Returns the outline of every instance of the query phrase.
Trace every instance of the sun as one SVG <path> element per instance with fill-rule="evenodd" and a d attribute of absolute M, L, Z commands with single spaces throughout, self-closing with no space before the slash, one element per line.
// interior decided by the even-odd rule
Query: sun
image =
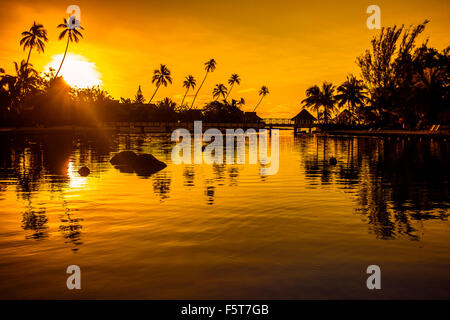
<path fill-rule="evenodd" d="M 73 87 L 84 88 L 90 87 L 102 84 L 101 76 L 97 69 L 95 63 L 90 61 L 82 55 L 79 55 L 68 53 L 66 57 L 59 73 L 69 85 Z M 47 71 L 51 67 L 57 71 L 63 58 L 63 54 L 53 55 L 51 62 L 46 65 L 44 69 Z"/>

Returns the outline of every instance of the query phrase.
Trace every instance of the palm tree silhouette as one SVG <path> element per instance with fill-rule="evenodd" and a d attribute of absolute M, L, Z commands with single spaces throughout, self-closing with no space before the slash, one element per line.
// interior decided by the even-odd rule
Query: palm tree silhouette
<path fill-rule="evenodd" d="M 356 79 L 353 75 L 349 75 L 344 83 L 337 88 L 339 94 L 335 97 L 338 102 L 339 108 L 346 104 L 353 118 L 355 115 L 357 106 L 362 106 L 367 97 L 364 91 L 366 87 L 364 86 L 363 81 Z"/>
<path fill-rule="evenodd" d="M 0 80 L 0 89 L 5 90 L 6 93 L 11 103 L 11 107 L 15 109 L 19 112 L 19 108 L 24 99 L 26 94 L 38 89 L 39 83 L 39 74 L 33 67 L 30 63 L 27 64 L 25 60 L 22 60 L 20 64 L 14 61 L 14 65 L 16 74 L 15 76 L 12 75 L 2 74 Z M 7 87 L 7 90 L 4 88 Z"/>
<path fill-rule="evenodd" d="M 331 113 L 335 111 L 336 109 L 336 105 L 335 107 L 336 102 L 335 95 L 335 87 L 332 83 L 324 82 L 322 86 L 321 95 L 321 103 L 324 108 L 323 115 L 325 123 L 328 123 L 328 119 L 331 117 Z"/>
<path fill-rule="evenodd" d="M 215 99 L 216 102 L 217 100 L 221 95 L 225 98 L 226 95 L 228 90 L 225 85 L 221 84 L 217 84 L 215 88 L 213 90 L 213 96 Z"/>
<path fill-rule="evenodd" d="M 167 67 L 166 65 L 162 64 L 161 64 L 159 69 L 154 69 L 154 74 L 152 78 L 152 83 L 156 83 L 156 88 L 154 93 L 148 103 L 150 104 L 153 99 L 153 98 L 161 85 L 163 85 L 166 87 L 168 83 L 172 84 L 171 72 Z"/>
<path fill-rule="evenodd" d="M 205 67 L 206 73 L 204 78 L 196 93 L 192 102 L 190 110 L 193 106 L 195 102 L 197 96 L 205 81 L 209 72 L 213 72 L 216 68 L 216 61 L 213 59 L 211 59 L 205 63 Z"/>
<path fill-rule="evenodd" d="M 181 103 L 180 106 L 183 106 L 183 103 L 188 92 L 190 88 L 194 89 L 196 85 L 196 79 L 191 75 L 187 75 L 189 76 L 186 76 L 184 81 L 183 83 L 183 87 L 187 88 L 186 89 L 185 95 L 184 95 Z"/>
<path fill-rule="evenodd" d="M 84 31 L 84 28 L 80 26 L 78 27 L 73 28 L 69 28 L 68 24 L 66 19 L 64 17 L 64 21 L 63 23 L 58 25 L 57 28 L 61 28 L 65 29 L 59 34 L 58 40 L 59 40 L 63 39 L 66 35 L 67 33 L 67 43 L 62 61 L 56 74 L 55 79 L 58 75 L 65 59 L 67 52 L 69 44 L 69 42 L 73 42 L 74 40 L 77 44 L 79 41 L 79 37 L 83 38 L 82 34 L 76 29 L 78 28 Z"/>
<path fill-rule="evenodd" d="M 32 64 L 24 62 L 26 60 L 22 60 L 19 66 L 18 62 L 14 62 L 15 69 L 16 75 L 16 86 L 19 88 L 20 92 L 27 93 L 36 88 L 37 87 L 38 77 L 39 73 L 34 69 Z"/>
<path fill-rule="evenodd" d="M 306 90 L 306 96 L 308 97 L 301 102 L 305 104 L 305 106 L 317 112 L 317 118 L 319 119 L 322 114 L 325 123 L 328 123 L 328 119 L 331 117 L 331 113 L 335 111 L 336 107 L 335 87 L 332 83 L 325 82 L 322 84 L 322 88 L 320 88 L 316 85 L 311 87 Z M 320 112 L 320 107 L 323 107 L 323 112 Z"/>
<path fill-rule="evenodd" d="M 317 113 L 317 119 L 320 120 L 320 116 L 321 98 L 321 93 L 320 89 L 317 85 L 313 85 L 315 86 L 309 87 L 306 91 L 306 98 L 301 102 L 304 103 L 304 107 L 309 108 Z"/>
<path fill-rule="evenodd" d="M 268 94 L 269 94 L 269 90 L 268 90 L 267 86 L 262 86 L 259 92 L 259 94 L 261 97 L 259 101 L 253 110 L 253 112 L 255 112 L 257 108 L 260 104 L 265 96 Z"/>
<path fill-rule="evenodd" d="M 241 80 L 238 74 L 232 74 L 228 81 L 228 83 L 230 86 L 230 90 L 228 92 L 227 97 L 226 95 L 225 100 L 227 100 L 227 99 L 230 94 L 235 83 L 239 85 Z"/>
<path fill-rule="evenodd" d="M 23 37 L 20 41 L 20 45 L 23 45 L 23 50 L 29 48 L 28 56 L 26 61 L 26 65 L 28 65 L 32 49 L 33 49 L 35 46 L 38 52 L 44 52 L 45 44 L 48 40 L 47 36 L 47 32 L 42 24 L 38 24 L 37 25 L 35 21 L 28 31 L 21 32 Z"/>

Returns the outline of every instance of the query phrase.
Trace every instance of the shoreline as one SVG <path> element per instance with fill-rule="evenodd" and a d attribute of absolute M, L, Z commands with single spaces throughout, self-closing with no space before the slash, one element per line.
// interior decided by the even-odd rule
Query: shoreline
<path fill-rule="evenodd" d="M 345 135 L 358 136 L 383 137 L 427 137 L 431 138 L 435 137 L 444 138 L 450 138 L 450 132 L 432 132 L 428 130 L 415 130 L 417 131 L 409 130 L 403 130 L 388 129 L 384 130 L 375 131 L 363 130 L 334 130 L 323 132 L 332 135 L 340 136 Z"/>
<path fill-rule="evenodd" d="M 44 127 L 6 127 L 0 128 L 0 133 L 42 133 L 56 131 L 94 131 L 98 131 L 102 132 L 107 131 L 122 133 L 167 133 L 169 129 L 184 128 L 191 129 L 192 123 L 182 123 L 178 124 L 172 123 L 164 123 L 157 126 L 148 126 L 144 127 L 136 126 L 132 124 L 116 126 L 111 126 L 107 125 L 95 127 L 85 126 L 73 126 L 69 125 Z M 429 137 L 450 138 L 450 131 L 433 132 L 426 130 L 401 130 L 389 129 L 372 131 L 368 130 L 343 130 L 334 130 L 309 133 L 299 133 L 296 135 L 309 135 L 313 134 L 320 135 L 347 136 L 389 137 Z M 257 129 L 261 129 L 261 125 L 249 126 L 242 126 L 242 123 L 231 123 L 227 124 L 211 123 L 204 123 L 204 128 L 241 128 L 246 129 L 250 127 Z"/>

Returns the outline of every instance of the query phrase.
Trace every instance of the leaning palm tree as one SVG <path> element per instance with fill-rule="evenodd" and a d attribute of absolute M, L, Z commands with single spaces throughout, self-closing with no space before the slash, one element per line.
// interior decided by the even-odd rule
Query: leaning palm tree
<path fill-rule="evenodd" d="M 183 87 L 187 88 L 186 89 L 185 95 L 184 95 L 180 106 L 183 106 L 183 103 L 188 92 L 190 88 L 194 89 L 196 85 L 196 79 L 191 75 L 187 75 L 189 76 L 186 76 L 184 81 L 183 83 Z"/>
<path fill-rule="evenodd" d="M 228 81 L 228 83 L 230 86 L 230 90 L 228 92 L 227 97 L 226 95 L 225 100 L 227 100 L 227 99 L 230 94 L 235 83 L 238 85 L 240 85 L 240 82 L 241 80 L 238 74 L 232 74 Z"/>
<path fill-rule="evenodd" d="M 259 101 L 253 110 L 253 112 L 255 112 L 257 108 L 260 104 L 265 96 L 270 93 L 269 92 L 269 91 L 267 87 L 266 86 L 262 86 L 259 92 L 259 94 L 261 97 Z"/>
<path fill-rule="evenodd" d="M 162 64 L 161 64 L 159 69 L 154 69 L 154 74 L 152 78 L 152 83 L 156 83 L 156 88 L 154 93 L 150 99 L 148 103 L 150 104 L 154 97 L 160 86 L 163 85 L 166 87 L 168 83 L 172 84 L 171 72 L 167 67 L 166 65 Z"/>
<path fill-rule="evenodd" d="M 42 24 L 38 24 L 37 25 L 35 21 L 28 31 L 21 32 L 23 37 L 20 41 L 20 45 L 23 46 L 23 50 L 29 48 L 28 56 L 26 61 L 26 65 L 28 65 L 32 49 L 36 47 L 37 52 L 44 52 L 45 44 L 48 40 L 47 35 L 47 31 Z"/>
<path fill-rule="evenodd" d="M 193 106 L 197 96 L 205 81 L 209 72 L 213 72 L 216 68 L 216 61 L 213 59 L 211 59 L 205 63 L 205 67 L 206 73 L 204 78 L 195 95 L 191 105 L 191 110 Z"/>
<path fill-rule="evenodd" d="M 60 34 L 58 38 L 58 40 L 59 40 L 63 39 L 67 34 L 67 43 L 62 61 L 57 72 L 55 76 L 55 80 L 58 75 L 64 62 L 67 52 L 69 44 L 69 42 L 73 42 L 74 40 L 77 44 L 79 41 L 79 37 L 83 38 L 82 34 L 76 29 L 78 28 L 84 31 L 84 28 L 80 26 L 78 27 L 69 27 L 66 19 L 64 17 L 64 21 L 63 23 L 58 25 L 57 28 L 61 28 L 64 29 Z"/>
<path fill-rule="evenodd" d="M 321 93 L 320 89 L 317 85 L 313 85 L 315 86 L 309 87 L 306 91 L 306 98 L 301 102 L 304 104 L 304 108 L 308 108 L 316 112 L 317 116 L 317 119 L 320 120 L 321 95 Z"/>
<path fill-rule="evenodd" d="M 217 84 L 215 88 L 213 90 L 213 98 L 215 98 L 215 101 L 222 95 L 224 99 L 227 94 L 228 90 L 225 85 L 221 84 Z"/>
<path fill-rule="evenodd" d="M 356 108 L 363 105 L 367 97 L 364 91 L 366 88 L 361 80 L 357 80 L 353 75 L 349 75 L 347 79 L 342 85 L 337 88 L 338 94 L 336 95 L 336 99 L 338 102 L 338 106 L 341 107 L 344 105 L 346 105 L 352 117 L 354 117 L 356 113 Z"/>

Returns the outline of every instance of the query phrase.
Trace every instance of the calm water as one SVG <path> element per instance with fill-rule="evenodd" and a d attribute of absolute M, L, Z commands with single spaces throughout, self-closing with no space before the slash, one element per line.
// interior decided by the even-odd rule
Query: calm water
<path fill-rule="evenodd" d="M 450 200 L 450 143 L 446 142 L 370 138 L 305 136 L 294 138 L 290 131 L 280 135 L 280 169 L 278 175 L 261 177 L 258 165 L 174 165 L 170 159 L 172 144 L 167 135 L 106 135 L 53 133 L 32 135 L 0 134 L 0 298 L 189 298 L 193 299 L 224 298 L 450 298 L 450 225 L 448 220 Z M 167 168 L 149 177 L 120 172 L 108 163 L 112 154 L 122 149 L 151 153 L 168 164 Z M 82 272 L 82 291 L 67 291 L 65 269 L 72 264 L 80 265 Z M 380 265 L 382 272 L 382 290 L 374 292 L 366 288 L 366 267 L 372 264 Z M 90 177 L 80 177 L 76 170 L 86 164 L 91 170 Z M 333 156 L 339 160 L 336 166 L 328 166 L 328 159 Z"/>

